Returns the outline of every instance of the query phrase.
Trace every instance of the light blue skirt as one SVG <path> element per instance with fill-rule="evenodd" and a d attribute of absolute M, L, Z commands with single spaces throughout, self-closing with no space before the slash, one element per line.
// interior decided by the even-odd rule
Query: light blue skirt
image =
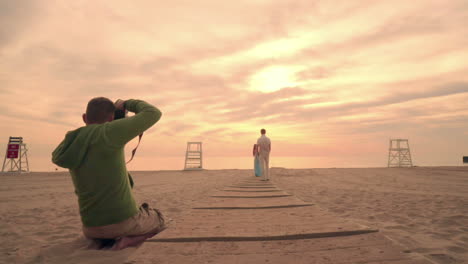
<path fill-rule="evenodd" d="M 257 156 L 255 156 L 254 162 L 254 166 L 255 176 L 258 177 L 262 176 L 262 170 L 259 157 Z"/>

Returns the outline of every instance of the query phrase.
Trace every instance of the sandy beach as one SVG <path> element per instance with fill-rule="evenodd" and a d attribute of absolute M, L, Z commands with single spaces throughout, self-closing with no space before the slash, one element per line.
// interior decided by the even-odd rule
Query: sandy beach
<path fill-rule="evenodd" d="M 388 237 L 406 247 L 411 251 L 420 253 L 437 263 L 468 263 L 468 167 L 417 167 L 413 168 L 339 169 L 326 169 L 292 170 L 279 169 L 275 170 L 275 178 L 279 186 L 305 201 L 314 201 L 323 209 L 341 217 L 350 218 L 371 227 L 377 228 Z"/>
<path fill-rule="evenodd" d="M 421 255 L 434 263 L 468 263 L 468 167 L 416 167 L 411 168 L 321 169 L 294 169 L 272 168 L 271 173 L 272 182 L 288 193 L 305 202 L 313 203 L 330 214 L 377 229 L 384 235 L 410 252 Z M 3 183 L 0 189 L 1 233 L 0 263 L 110 263 L 152 263 L 151 254 L 158 255 L 157 251 L 148 253 L 149 246 L 145 243 L 137 249 L 131 248 L 116 252 L 86 250 L 88 242 L 82 236 L 77 203 L 69 173 L 55 173 L 1 174 Z M 166 171 L 132 172 L 135 183 L 134 194 L 138 202 L 147 202 L 163 211 L 167 217 L 175 220 L 196 204 L 208 193 L 233 183 L 242 178 L 253 177 L 253 170 L 206 170 L 202 171 Z M 137 261 L 134 256 L 140 256 Z"/>

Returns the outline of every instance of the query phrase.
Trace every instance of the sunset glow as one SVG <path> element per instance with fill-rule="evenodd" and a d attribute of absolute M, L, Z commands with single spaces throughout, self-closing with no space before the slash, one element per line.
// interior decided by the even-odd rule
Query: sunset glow
<path fill-rule="evenodd" d="M 168 168 L 160 158 L 184 158 L 186 141 L 204 141 L 205 158 L 248 157 L 262 127 L 273 141 L 272 162 L 277 157 L 315 157 L 300 167 L 343 166 L 342 160 L 356 158 L 356 166 L 385 166 L 389 137 L 409 138 L 416 165 L 460 165 L 462 155 L 468 155 L 468 29 L 467 25 L 468 5 L 466 0 L 434 1 L 419 0 L 415 1 L 233 1 L 118 1 L 106 2 L 84 1 L 46 2 L 32 1 L 3 1 L 0 5 L 0 95 L 2 103 L 0 114 L 0 141 L 4 150 L 9 136 L 22 136 L 29 145 L 32 170 L 48 170 L 54 168 L 50 161 L 50 153 L 68 131 L 82 126 L 81 116 L 90 98 L 104 95 L 112 100 L 136 98 L 145 100 L 161 109 L 163 113 L 162 120 L 147 132 L 131 169 L 155 169 Z M 290 166 L 287 161 L 280 163 L 277 158 L 276 166 Z M 173 163 L 169 168 L 180 169 L 182 165 Z"/>
<path fill-rule="evenodd" d="M 283 89 L 281 88 L 293 87 L 297 85 L 294 79 L 294 74 L 292 71 L 285 67 L 274 66 L 261 71 L 257 73 L 251 78 L 250 87 L 251 90 L 256 91 L 254 90 L 265 92 L 273 92 Z"/>

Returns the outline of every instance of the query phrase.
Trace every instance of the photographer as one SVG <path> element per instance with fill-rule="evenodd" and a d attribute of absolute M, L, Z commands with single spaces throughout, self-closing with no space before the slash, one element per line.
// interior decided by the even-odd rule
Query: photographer
<path fill-rule="evenodd" d="M 141 100 L 118 100 L 115 104 L 105 97 L 98 97 L 89 101 L 83 120 L 86 125 L 75 130 L 68 132 L 63 140 L 52 154 L 52 161 L 59 166 L 69 169 L 78 199 L 81 218 L 83 225 L 83 232 L 86 237 L 114 243 L 113 248 L 120 249 L 129 246 L 134 246 L 165 229 L 164 219 L 158 210 L 150 208 L 146 203 L 138 207 L 132 194 L 130 178 L 126 168 L 124 153 L 125 144 L 155 124 L 161 118 L 161 112 L 155 107 Z M 118 110 L 134 112 L 135 116 L 114 120 L 114 115 Z"/>

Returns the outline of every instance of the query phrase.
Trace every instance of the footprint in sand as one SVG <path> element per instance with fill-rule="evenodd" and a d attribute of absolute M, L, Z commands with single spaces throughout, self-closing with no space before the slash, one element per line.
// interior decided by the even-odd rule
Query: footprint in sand
<path fill-rule="evenodd" d="M 431 252 L 435 250 L 434 248 L 415 248 L 411 251 L 419 253 L 426 253 Z"/>
<path fill-rule="evenodd" d="M 391 226 L 387 226 L 384 228 L 391 230 L 395 230 L 393 229 L 400 230 L 404 230 L 409 229 L 404 226 L 400 225 L 393 225 Z"/>
<path fill-rule="evenodd" d="M 457 263 L 457 260 L 449 255 L 445 254 L 429 254 L 430 257 L 439 263 L 449 264 L 456 263 Z"/>
<path fill-rule="evenodd" d="M 78 235 L 77 234 L 72 233 L 70 234 L 66 234 L 54 235 L 50 238 L 54 240 L 63 239 L 74 238 Z"/>
<path fill-rule="evenodd" d="M 71 263 L 80 263 L 95 264 L 112 263 L 116 264 L 125 262 L 136 250 L 136 248 L 130 248 L 118 251 L 94 250 L 90 248 L 90 241 L 82 237 L 55 245 L 43 247 L 40 252 L 25 263 L 30 264 L 48 264 Z"/>
<path fill-rule="evenodd" d="M 448 249 L 446 250 L 452 251 L 450 252 L 460 253 L 464 253 L 468 252 L 468 249 L 460 247 L 455 246 L 451 246 L 446 248 Z"/>

